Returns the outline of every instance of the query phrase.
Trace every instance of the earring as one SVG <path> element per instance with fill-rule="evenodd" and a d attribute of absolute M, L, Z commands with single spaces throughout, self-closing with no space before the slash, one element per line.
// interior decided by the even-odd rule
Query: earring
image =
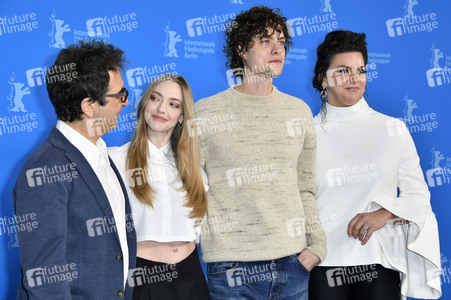
<path fill-rule="evenodd" d="M 179 122 L 180 123 L 178 123 L 180 128 L 183 128 L 183 124 Z"/>
<path fill-rule="evenodd" d="M 321 97 L 321 99 L 324 103 L 327 99 L 328 95 L 327 91 L 325 87 L 324 86 L 320 93 Z"/>

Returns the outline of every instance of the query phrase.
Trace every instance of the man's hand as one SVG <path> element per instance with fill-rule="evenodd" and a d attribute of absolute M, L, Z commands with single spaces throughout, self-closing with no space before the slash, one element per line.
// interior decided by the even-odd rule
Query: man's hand
<path fill-rule="evenodd" d="M 310 272 L 315 266 L 319 264 L 320 260 L 320 258 L 315 254 L 309 250 L 308 249 L 304 249 L 298 256 L 299 261 L 300 261 L 305 268 Z"/>

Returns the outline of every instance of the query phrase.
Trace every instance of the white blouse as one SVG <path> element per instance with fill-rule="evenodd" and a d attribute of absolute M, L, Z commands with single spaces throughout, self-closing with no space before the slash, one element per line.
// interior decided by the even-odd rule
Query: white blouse
<path fill-rule="evenodd" d="M 177 190 L 183 187 L 176 165 L 175 159 L 170 142 L 160 149 L 155 146 L 149 141 L 148 143 L 149 153 L 147 170 L 143 170 L 139 169 L 126 171 L 126 156 L 130 142 L 119 147 L 112 147 L 108 148 L 108 152 L 118 169 L 126 186 L 130 202 L 134 224 L 137 236 L 137 242 L 146 241 L 168 242 L 177 241 L 194 241 L 199 242 L 201 225 L 195 226 L 196 220 L 188 217 L 192 209 L 184 206 L 186 194 L 186 192 Z M 147 173 L 147 180 L 156 193 L 153 205 L 153 209 L 149 206 L 140 202 L 136 197 L 128 185 L 141 184 L 143 181 Z M 204 183 L 205 190 L 208 191 L 208 183 L 206 173 L 201 169 L 202 178 Z"/>
<path fill-rule="evenodd" d="M 350 266 L 379 263 L 386 267 L 399 271 L 401 275 L 401 291 L 403 295 L 416 298 L 437 298 L 441 295 L 440 286 L 440 255 L 437 223 L 430 205 L 430 195 L 422 172 L 414 143 L 405 125 L 400 120 L 392 118 L 372 110 L 363 98 L 352 107 L 336 107 L 326 104 L 327 116 L 326 123 L 322 123 L 320 114 L 315 119 L 317 134 L 317 202 L 323 226 L 326 232 L 328 254 L 320 266 Z M 349 238 L 347 234 L 348 223 L 359 213 L 375 211 L 383 207 L 398 217 L 411 221 L 405 225 L 387 225 L 375 232 L 366 245 L 362 246 L 358 239 Z"/>

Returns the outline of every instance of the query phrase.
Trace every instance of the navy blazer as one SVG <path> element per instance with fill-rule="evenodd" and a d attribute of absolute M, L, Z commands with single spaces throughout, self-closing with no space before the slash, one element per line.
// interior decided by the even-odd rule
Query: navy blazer
<path fill-rule="evenodd" d="M 36 149 L 26 161 L 18 177 L 13 192 L 14 206 L 19 225 L 27 219 L 36 223 L 31 230 L 18 230 L 20 249 L 21 273 L 21 283 L 19 287 L 18 299 L 127 299 L 131 299 L 133 289 L 128 285 L 124 288 L 122 253 L 113 215 L 108 199 L 96 174 L 80 151 L 70 143 L 60 131 L 54 127 L 45 142 Z M 126 217 L 127 239 L 129 251 L 129 269 L 134 269 L 136 262 L 136 235 L 131 217 L 131 211 L 126 189 L 119 173 L 111 159 L 110 163 L 122 187 L 126 205 Z"/>

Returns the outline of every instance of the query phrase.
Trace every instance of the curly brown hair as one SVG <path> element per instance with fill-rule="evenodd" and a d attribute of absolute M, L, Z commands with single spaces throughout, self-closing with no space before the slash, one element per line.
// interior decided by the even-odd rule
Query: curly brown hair
<path fill-rule="evenodd" d="M 283 17 L 280 9 L 272 9 L 265 6 L 255 6 L 246 11 L 243 11 L 232 20 L 228 25 L 226 32 L 226 43 L 224 46 L 224 52 L 228 60 L 225 65 L 231 69 L 244 68 L 243 62 L 239 53 L 247 51 L 253 46 L 252 41 L 253 37 L 260 37 L 270 33 L 269 30 L 274 30 L 280 33 L 283 32 L 285 39 L 285 52 L 288 52 L 290 46 L 293 44 L 291 38 L 288 28 L 286 24 L 287 18 Z M 237 70 L 234 73 L 236 77 L 243 77 L 242 73 Z"/>

